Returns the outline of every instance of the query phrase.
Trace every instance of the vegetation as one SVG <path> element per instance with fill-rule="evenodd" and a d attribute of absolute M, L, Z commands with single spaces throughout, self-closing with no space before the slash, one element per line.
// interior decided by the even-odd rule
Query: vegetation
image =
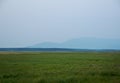
<path fill-rule="evenodd" d="M 0 83 L 120 83 L 120 54 L 119 52 L 113 53 L 114 52 L 104 53 L 91 52 L 81 53 L 83 52 L 77 53 L 64 53 L 66 52 L 60 53 L 56 52 L 54 53 L 50 52 L 52 53 L 28 52 L 30 53 L 24 52 L 0 52 Z"/>

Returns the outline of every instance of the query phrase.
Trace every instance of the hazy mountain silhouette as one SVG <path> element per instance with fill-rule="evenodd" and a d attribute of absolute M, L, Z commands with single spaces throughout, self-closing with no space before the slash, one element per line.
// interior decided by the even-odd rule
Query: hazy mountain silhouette
<path fill-rule="evenodd" d="M 79 39 L 75 39 L 69 40 L 65 42 L 59 43 L 48 42 L 44 42 L 39 44 L 36 44 L 29 47 L 31 48 L 66 48 L 81 49 L 120 49 L 120 39 L 104 39 L 100 38 L 102 39 L 98 38 L 81 38 Z"/>

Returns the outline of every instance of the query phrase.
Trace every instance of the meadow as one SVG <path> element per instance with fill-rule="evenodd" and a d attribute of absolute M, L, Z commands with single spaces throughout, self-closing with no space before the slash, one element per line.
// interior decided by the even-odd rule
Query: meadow
<path fill-rule="evenodd" d="M 71 52 L 48 52 L 42 53 L 44 52 L 0 52 L 0 83 L 120 83 L 120 52 L 77 52 L 79 53 Z"/>

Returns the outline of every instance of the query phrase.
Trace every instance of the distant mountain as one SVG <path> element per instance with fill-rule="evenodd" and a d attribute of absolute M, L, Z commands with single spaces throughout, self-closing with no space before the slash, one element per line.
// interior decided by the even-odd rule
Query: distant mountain
<path fill-rule="evenodd" d="M 59 44 L 58 43 L 48 42 L 43 42 L 43 43 L 32 45 L 34 46 L 29 46 L 32 48 L 54 48 L 59 47 Z"/>
<path fill-rule="evenodd" d="M 57 43 L 49 42 L 45 42 L 38 44 L 33 45 L 28 48 L 65 48 L 80 49 L 120 49 L 120 39 L 107 39 L 93 38 L 81 38 L 79 39 L 74 39 L 66 41 L 67 42 Z"/>

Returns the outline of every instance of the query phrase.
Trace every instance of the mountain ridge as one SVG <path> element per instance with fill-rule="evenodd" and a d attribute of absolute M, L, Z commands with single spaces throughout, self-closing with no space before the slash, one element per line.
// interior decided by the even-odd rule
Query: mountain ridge
<path fill-rule="evenodd" d="M 112 39 L 98 38 L 80 38 L 76 39 L 72 39 L 64 42 L 58 43 L 50 42 L 46 42 L 35 44 L 31 46 L 28 47 L 31 48 L 64 48 L 79 49 L 120 49 L 120 39 Z"/>

